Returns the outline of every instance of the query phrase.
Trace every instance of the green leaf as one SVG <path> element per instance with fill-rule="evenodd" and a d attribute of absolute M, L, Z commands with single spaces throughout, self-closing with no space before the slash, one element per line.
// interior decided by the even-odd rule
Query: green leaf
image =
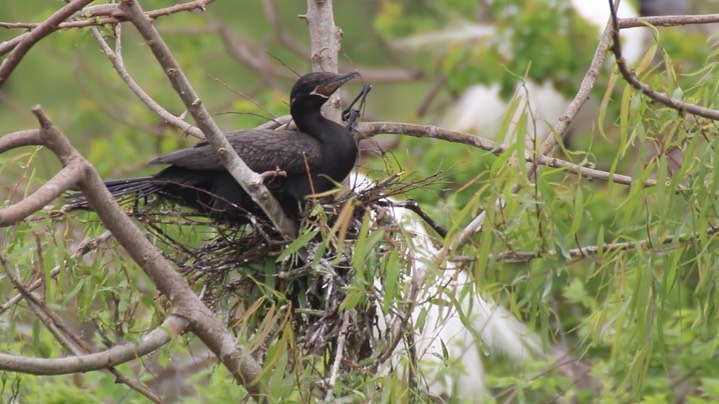
<path fill-rule="evenodd" d="M 298 251 L 305 246 L 311 240 L 318 234 L 319 230 L 311 230 L 301 235 L 291 243 L 285 247 L 285 248 L 275 261 L 280 262 Z"/>

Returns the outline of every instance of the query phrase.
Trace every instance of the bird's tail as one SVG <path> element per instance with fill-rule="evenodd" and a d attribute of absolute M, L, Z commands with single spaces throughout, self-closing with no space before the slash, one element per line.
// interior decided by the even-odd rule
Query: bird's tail
<path fill-rule="evenodd" d="M 112 195 L 114 197 L 120 201 L 128 199 L 135 201 L 144 198 L 157 192 L 161 189 L 162 185 L 155 180 L 152 176 L 146 176 L 144 177 L 138 177 L 107 181 L 104 183 Z M 90 209 L 89 205 L 81 191 L 64 196 L 68 202 L 65 206 L 66 210 L 83 209 Z"/>

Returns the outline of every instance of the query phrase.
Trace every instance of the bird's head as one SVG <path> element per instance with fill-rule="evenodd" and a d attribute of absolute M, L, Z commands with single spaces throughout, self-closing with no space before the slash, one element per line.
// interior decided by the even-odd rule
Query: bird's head
<path fill-rule="evenodd" d="M 291 107 L 297 107 L 299 103 L 306 107 L 314 107 L 318 108 L 322 106 L 336 90 L 348 81 L 360 75 L 356 72 L 344 74 L 339 74 L 327 72 L 314 72 L 302 76 L 295 84 L 292 89 L 290 97 L 290 103 Z"/>

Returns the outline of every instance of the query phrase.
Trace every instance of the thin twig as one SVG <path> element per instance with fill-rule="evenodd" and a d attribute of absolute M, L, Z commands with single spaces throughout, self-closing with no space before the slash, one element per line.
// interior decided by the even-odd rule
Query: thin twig
<path fill-rule="evenodd" d="M 74 252 L 70 255 L 71 259 L 76 260 L 98 248 L 99 245 L 107 241 L 112 235 L 109 231 L 105 230 L 100 236 L 83 240 L 77 247 Z M 0 306 L 0 316 L 10 308 L 22 299 L 22 294 L 18 293 Z M 44 284 L 46 278 L 39 278 L 26 287 L 26 288 L 30 293 Z M 67 263 L 57 264 L 50 272 L 50 278 L 55 279 Z"/>
<path fill-rule="evenodd" d="M 93 37 L 109 60 L 120 77 L 130 89 L 148 108 L 154 112 L 169 124 L 179 129 L 184 133 L 199 139 L 205 138 L 200 129 L 190 124 L 184 120 L 172 114 L 161 106 L 140 87 L 126 70 L 123 63 L 121 54 L 115 51 L 110 47 L 102 36 L 97 27 L 91 27 L 90 31 Z M 120 42 L 120 37 L 116 40 Z"/>
<path fill-rule="evenodd" d="M 94 349 L 74 333 L 70 331 L 68 326 L 65 325 L 63 320 L 50 309 L 44 302 L 33 295 L 23 284 L 8 266 L 6 261 L 0 257 L 0 261 L 8 277 L 25 300 L 30 308 L 47 329 L 63 347 L 69 352 L 78 357 L 94 351 Z M 116 380 L 127 385 L 152 401 L 156 403 L 162 403 L 161 399 L 154 394 L 148 387 L 134 381 L 130 379 L 121 373 L 112 365 L 108 365 L 105 370 L 115 376 Z"/>
<path fill-rule="evenodd" d="M 325 400 L 329 402 L 333 400 L 333 390 L 339 374 L 340 366 L 344 357 L 344 348 L 346 341 L 347 334 L 350 322 L 350 311 L 346 309 L 343 313 L 342 322 L 337 341 L 335 356 L 329 380 L 326 386 L 327 390 Z"/>
<path fill-rule="evenodd" d="M 37 26 L 20 40 L 9 55 L 3 61 L 0 65 L 0 89 L 7 80 L 12 72 L 30 49 L 34 45 L 43 38 L 56 30 L 60 24 L 86 5 L 94 0 L 72 0 L 42 23 Z"/>
<path fill-rule="evenodd" d="M 127 16 L 120 10 L 118 4 L 105 4 L 92 7 L 89 7 L 76 15 L 77 18 L 84 18 L 76 21 L 70 21 L 64 22 L 58 25 L 57 29 L 79 28 L 121 23 L 128 20 Z M 196 9 L 204 10 L 207 5 L 216 0 L 197 0 L 159 9 L 145 12 L 152 19 L 177 13 L 187 11 L 192 11 Z M 0 22 L 0 28 L 33 29 L 41 24 L 36 23 L 16 23 Z"/>
<path fill-rule="evenodd" d="M 573 258 L 585 258 L 596 255 L 600 252 L 630 251 L 637 250 L 656 249 L 655 244 L 666 246 L 670 249 L 678 248 L 695 242 L 704 236 L 713 236 L 719 233 L 719 227 L 708 227 L 704 232 L 695 232 L 684 234 L 666 236 L 657 242 L 653 241 L 649 238 L 645 240 L 625 242 L 607 243 L 599 245 L 588 246 L 584 246 L 572 249 L 562 252 L 562 256 Z M 521 262 L 526 263 L 538 258 L 558 257 L 559 253 L 555 251 L 534 252 L 526 251 L 513 251 L 494 255 L 490 255 L 490 259 L 494 259 L 498 261 Z"/>

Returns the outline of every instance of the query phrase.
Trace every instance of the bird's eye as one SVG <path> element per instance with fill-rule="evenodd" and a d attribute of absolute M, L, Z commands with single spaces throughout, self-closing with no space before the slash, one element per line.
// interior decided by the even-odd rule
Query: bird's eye
<path fill-rule="evenodd" d="M 326 82 L 327 81 L 323 78 L 321 79 L 319 79 L 317 83 L 320 85 L 324 85 Z"/>

